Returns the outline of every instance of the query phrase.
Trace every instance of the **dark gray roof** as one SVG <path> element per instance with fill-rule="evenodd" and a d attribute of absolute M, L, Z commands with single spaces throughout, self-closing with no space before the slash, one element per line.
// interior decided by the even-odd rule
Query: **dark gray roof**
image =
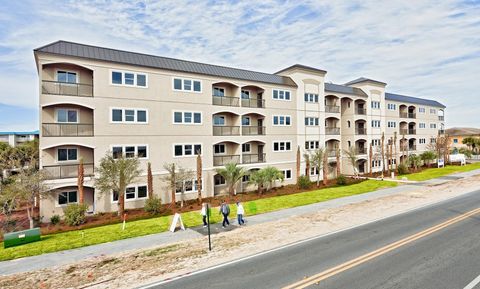
<path fill-rule="evenodd" d="M 33 52 L 39 52 L 91 59 L 140 66 L 176 71 L 199 74 L 252 81 L 282 85 L 291 86 L 297 86 L 291 78 L 278 75 L 247 70 L 207 64 L 157 56 L 138 53 L 100 47 L 70 42 L 61 40 L 36 49 Z"/>
<path fill-rule="evenodd" d="M 325 83 L 325 91 L 335 92 L 339 93 L 355 95 L 367 97 L 368 95 L 361 89 L 353 87 L 342 85 L 330 83 Z"/>
<path fill-rule="evenodd" d="M 280 73 L 291 69 L 296 68 L 313 71 L 315 72 L 319 72 L 323 74 L 327 73 L 327 71 L 320 69 L 304 65 L 300 64 L 295 64 L 291 66 L 290 66 L 275 73 L 275 74 L 279 74 Z"/>
<path fill-rule="evenodd" d="M 345 83 L 345 85 L 350 85 L 363 82 L 371 82 L 383 85 L 386 85 L 386 83 L 379 81 L 371 79 L 365 78 L 366 77 L 361 77 L 359 78 L 358 78 L 349 82 Z"/>
<path fill-rule="evenodd" d="M 446 108 L 446 106 L 436 101 L 432 100 L 419 98 L 408 96 L 390 93 L 385 93 L 385 99 L 388 100 L 394 101 L 401 102 L 431 106 L 443 108 Z"/>

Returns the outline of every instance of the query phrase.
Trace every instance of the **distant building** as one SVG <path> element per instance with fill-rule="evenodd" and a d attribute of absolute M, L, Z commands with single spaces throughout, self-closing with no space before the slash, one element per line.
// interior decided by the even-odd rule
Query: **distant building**
<path fill-rule="evenodd" d="M 31 141 L 35 139 L 38 139 L 39 135 L 39 131 L 37 130 L 38 131 L 22 132 L 0 132 L 0 142 L 7 143 L 11 146 L 14 147 L 19 145 L 27 141 Z"/>
<path fill-rule="evenodd" d="M 469 137 L 480 137 L 480 129 L 478 128 L 453 127 L 455 128 L 452 128 L 446 129 L 446 134 L 448 135 L 450 142 L 449 142 L 452 149 L 468 148 L 467 147 L 467 145 L 463 144 L 463 139 Z"/>

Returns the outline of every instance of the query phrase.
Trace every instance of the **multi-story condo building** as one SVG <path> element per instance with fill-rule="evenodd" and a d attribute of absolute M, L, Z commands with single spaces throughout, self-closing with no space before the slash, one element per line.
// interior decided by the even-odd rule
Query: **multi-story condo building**
<path fill-rule="evenodd" d="M 427 144 L 434 141 L 443 126 L 445 106 L 435 101 L 387 93 L 383 82 L 361 78 L 343 85 L 325 83 L 326 71 L 302 65 L 294 65 L 273 74 L 238 69 L 67 42 L 59 41 L 39 48 L 34 51 L 39 76 L 41 129 L 40 134 L 41 167 L 50 173 L 51 198 L 41 200 L 41 214 L 45 219 L 54 214 L 61 214 L 63 206 L 78 201 L 76 179 L 79 159 L 83 158 L 88 176 L 85 180 L 85 200 L 91 212 L 113 211 L 117 209 L 117 197 L 111 192 L 95 191 L 95 167 L 106 153 L 139 158 L 144 173 L 148 162 L 152 164 L 154 193 L 167 203 L 171 201 L 163 177 L 166 173 L 164 163 L 175 163 L 187 169 L 196 170 L 196 154 L 200 152 L 203 162 L 202 195 L 211 196 L 226 193 L 225 180 L 214 170 L 230 162 L 236 162 L 249 171 L 272 165 L 283 171 L 285 176 L 284 184 L 294 184 L 297 178 L 296 162 L 297 148 L 303 153 L 323 146 L 329 155 L 330 178 L 335 176 L 337 164 L 345 175 L 353 173 L 353 168 L 343 156 L 336 165 L 335 148 L 347 149 L 354 145 L 358 154 L 357 170 L 367 172 L 371 164 L 375 172 L 382 168 L 380 161 L 369 160 L 368 151 L 371 142 L 378 147 L 381 134 L 385 133 L 387 139 L 398 133 L 397 144 L 408 144 L 410 153 L 425 150 Z M 125 208 L 142 208 L 146 197 L 146 172 L 125 192 Z M 184 184 L 187 198 L 196 198 L 197 182 L 193 179 Z M 246 177 L 238 186 L 238 191 L 254 190 Z M 299 172 L 313 176 L 318 173 L 313 169 L 307 172 L 303 161 Z M 402 158 L 400 149 L 395 159 Z"/>

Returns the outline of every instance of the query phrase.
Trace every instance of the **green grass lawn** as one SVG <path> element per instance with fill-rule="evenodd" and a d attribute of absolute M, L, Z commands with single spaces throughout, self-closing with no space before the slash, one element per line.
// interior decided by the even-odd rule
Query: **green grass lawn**
<path fill-rule="evenodd" d="M 171 220 L 173 216 L 166 216 L 128 222 L 124 231 L 122 231 L 122 224 L 115 224 L 75 231 L 59 233 L 43 236 L 41 241 L 20 246 L 3 249 L 3 241 L 0 245 L 0 261 L 7 260 L 76 248 L 118 240 L 162 232 L 167 231 Z M 246 212 L 246 217 L 263 213 L 320 202 L 332 199 L 364 193 L 388 187 L 393 187 L 398 184 L 394 182 L 369 180 L 360 183 L 347 186 L 334 187 L 318 190 L 257 200 L 244 203 L 244 207 Z M 198 211 L 182 213 L 182 219 L 186 227 L 198 226 L 202 224 L 201 216 Z M 213 208 L 212 212 L 211 223 L 222 221 L 218 212 L 218 208 Z M 236 205 L 231 205 L 231 217 L 236 217 Z"/>
<path fill-rule="evenodd" d="M 443 168 L 433 168 L 427 169 L 421 172 L 404 175 L 399 176 L 399 178 L 405 177 L 409 180 L 416 181 L 423 181 L 443 176 L 455 173 L 465 172 L 477 169 L 480 169 L 480 163 L 471 163 L 473 164 L 468 164 L 464 166 L 446 166 Z"/>

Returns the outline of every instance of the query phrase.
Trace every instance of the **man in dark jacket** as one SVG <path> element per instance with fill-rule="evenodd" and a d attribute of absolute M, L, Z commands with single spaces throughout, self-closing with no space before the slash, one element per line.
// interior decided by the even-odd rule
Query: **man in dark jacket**
<path fill-rule="evenodd" d="M 222 227 L 225 228 L 226 224 L 228 227 L 229 223 L 228 216 L 230 213 L 230 209 L 228 204 L 223 200 L 221 205 L 220 208 L 220 212 L 223 216 L 223 218 Z"/>

